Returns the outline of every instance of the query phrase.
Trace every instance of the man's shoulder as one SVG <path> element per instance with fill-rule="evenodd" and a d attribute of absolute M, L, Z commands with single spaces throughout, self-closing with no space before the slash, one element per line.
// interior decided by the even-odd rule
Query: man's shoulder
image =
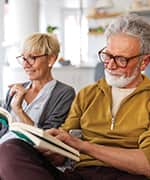
<path fill-rule="evenodd" d="M 106 86 L 107 86 L 105 79 L 101 79 L 97 81 L 92 83 L 93 84 L 90 84 L 86 86 L 79 91 L 79 93 L 90 93 L 95 94 L 95 93 L 100 91 Z"/>
<path fill-rule="evenodd" d="M 143 75 L 143 81 L 137 89 L 137 90 L 141 91 L 140 90 L 144 91 L 142 90 L 147 90 L 145 91 L 150 90 L 150 80 L 147 76 Z"/>

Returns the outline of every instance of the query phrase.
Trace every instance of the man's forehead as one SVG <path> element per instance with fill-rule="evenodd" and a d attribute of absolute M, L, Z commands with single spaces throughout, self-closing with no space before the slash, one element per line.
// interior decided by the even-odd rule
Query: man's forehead
<path fill-rule="evenodd" d="M 133 54 L 134 52 L 138 52 L 140 51 L 140 47 L 141 47 L 139 39 L 135 37 L 129 35 L 123 34 L 116 34 L 112 36 L 110 36 L 110 37 L 107 41 L 107 50 L 112 52 L 113 53 L 120 53 L 125 55 L 126 54 Z"/>

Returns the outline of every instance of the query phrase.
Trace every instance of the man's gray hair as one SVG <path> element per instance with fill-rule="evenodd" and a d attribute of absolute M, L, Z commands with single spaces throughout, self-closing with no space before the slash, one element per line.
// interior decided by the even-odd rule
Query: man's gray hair
<path fill-rule="evenodd" d="M 125 33 L 129 35 L 134 36 L 140 39 L 141 44 L 141 48 L 140 53 L 142 54 L 146 54 L 150 53 L 150 25 L 143 17 L 139 16 L 136 14 L 126 14 L 128 15 L 123 15 L 117 18 L 111 23 L 110 24 L 106 30 L 105 33 L 107 40 L 112 35 L 118 33 Z"/>

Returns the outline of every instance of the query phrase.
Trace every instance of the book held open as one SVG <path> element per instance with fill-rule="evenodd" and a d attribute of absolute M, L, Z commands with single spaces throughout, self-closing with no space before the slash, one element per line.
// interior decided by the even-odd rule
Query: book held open
<path fill-rule="evenodd" d="M 9 112 L 6 110 L 2 108 L 0 108 L 0 119 L 1 123 L 6 123 L 3 121 L 7 121 L 6 124 L 9 125 L 9 130 L 16 134 L 19 138 L 26 141 L 34 146 L 44 149 L 48 149 L 53 152 L 60 154 L 73 160 L 78 161 L 80 160 L 79 155 L 80 157 L 80 153 L 75 149 L 71 147 L 59 140 L 53 136 L 47 133 L 43 130 L 33 126 L 20 122 L 12 122 L 12 118 Z"/>

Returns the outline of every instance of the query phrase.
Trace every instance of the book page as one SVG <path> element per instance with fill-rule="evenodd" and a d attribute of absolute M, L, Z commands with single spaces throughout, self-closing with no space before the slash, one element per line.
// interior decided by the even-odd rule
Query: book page
<path fill-rule="evenodd" d="M 1 115 L 7 119 L 9 126 L 11 124 L 13 120 L 12 121 L 12 117 L 10 113 L 5 109 L 1 107 L 0 108 L 0 117 Z"/>
<path fill-rule="evenodd" d="M 17 134 L 18 132 L 21 133 L 27 137 L 28 138 L 24 138 L 22 139 L 37 147 L 44 149 L 48 149 L 53 152 L 55 152 L 64 156 L 72 159 L 76 161 L 79 161 L 80 159 L 78 154 L 72 154 L 74 153 L 70 152 L 69 151 L 64 149 L 62 145 L 62 147 L 50 142 L 49 140 L 49 142 L 39 138 L 37 134 L 35 137 L 34 133 L 32 133 L 23 129 L 16 125 L 14 126 L 15 125 L 11 126 L 11 130 Z"/>
<path fill-rule="evenodd" d="M 20 128 L 34 135 L 34 134 L 43 138 L 49 141 L 57 146 L 61 146 L 60 147 L 69 151 L 77 155 L 77 156 L 81 156 L 80 155 L 79 151 L 73 148 L 62 142 L 56 138 L 51 135 L 46 133 L 45 131 L 44 133 L 44 130 L 28 125 L 20 122 L 14 122 L 11 126 L 10 128 L 12 129 L 14 127 Z"/>
<path fill-rule="evenodd" d="M 17 126 L 23 129 L 23 130 L 27 130 L 27 131 L 42 137 L 57 145 L 58 146 L 63 147 L 69 151 L 73 153 L 78 155 L 79 157 L 79 152 L 75 149 L 62 142 L 56 138 L 49 134 L 48 134 L 41 129 L 35 127 L 19 122 L 15 122 L 14 121 L 13 126 Z"/>

